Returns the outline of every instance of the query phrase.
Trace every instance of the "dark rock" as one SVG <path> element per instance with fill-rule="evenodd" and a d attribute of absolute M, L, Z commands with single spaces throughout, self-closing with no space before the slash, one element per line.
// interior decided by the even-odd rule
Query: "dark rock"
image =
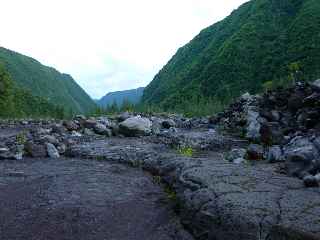
<path fill-rule="evenodd" d="M 176 125 L 175 121 L 171 119 L 167 119 L 167 120 L 162 121 L 162 124 L 163 128 L 168 129 L 172 128 L 170 127 L 175 127 Z"/>
<path fill-rule="evenodd" d="M 320 181 L 319 177 L 314 176 L 310 175 L 308 175 L 304 177 L 303 180 L 306 187 L 319 187 L 320 182 L 319 179 Z"/>
<path fill-rule="evenodd" d="M 46 157 L 47 155 L 47 153 L 46 146 L 42 144 L 38 144 L 30 142 L 28 142 L 27 144 L 26 142 L 25 148 L 26 152 L 32 157 L 37 158 Z"/>
<path fill-rule="evenodd" d="M 84 120 L 83 125 L 85 128 L 94 129 L 94 128 L 97 124 L 97 121 L 92 119 L 89 119 L 85 121 Z"/>
<path fill-rule="evenodd" d="M 76 131 L 80 129 L 79 125 L 77 124 L 73 121 L 64 121 L 63 124 L 66 128 L 68 131 Z"/>
<path fill-rule="evenodd" d="M 265 144 L 267 145 L 282 144 L 283 140 L 283 135 L 280 124 L 276 122 L 266 122 L 262 124 L 260 131 L 261 137 L 261 141 Z"/>
<path fill-rule="evenodd" d="M 257 144 L 250 144 L 247 150 L 247 159 L 250 160 L 260 160 L 264 158 L 264 150 L 262 146 Z"/>

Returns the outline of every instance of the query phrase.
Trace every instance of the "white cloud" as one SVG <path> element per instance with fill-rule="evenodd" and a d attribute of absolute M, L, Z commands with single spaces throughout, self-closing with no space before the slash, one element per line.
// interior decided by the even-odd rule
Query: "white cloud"
<path fill-rule="evenodd" d="M 94 98 L 100 97 L 110 91 L 129 89 L 147 85 L 161 68 L 171 57 L 179 47 L 191 40 L 200 30 L 225 17 L 234 9 L 247 0 L 226 0 L 222 1 L 204 0 L 103 0 L 30 0 L 26 1 L 16 0 L 2 1 L 0 20 L 1 34 L 0 45 L 33 57 L 48 65 L 53 66 L 63 72 L 70 73 L 83 88 Z"/>

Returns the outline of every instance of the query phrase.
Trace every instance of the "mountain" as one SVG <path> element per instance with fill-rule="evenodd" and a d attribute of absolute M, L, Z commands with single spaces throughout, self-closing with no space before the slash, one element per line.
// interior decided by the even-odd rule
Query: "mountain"
<path fill-rule="evenodd" d="M 142 87 L 139 88 L 130 90 L 111 92 L 107 94 L 99 100 L 97 100 L 97 104 L 102 107 L 106 107 L 112 105 L 115 101 L 117 105 L 117 106 L 121 107 L 125 100 L 133 104 L 135 104 L 139 103 L 143 94 L 144 88 Z"/>
<path fill-rule="evenodd" d="M 43 98 L 38 96 L 34 96 L 27 90 L 21 89 L 16 87 L 9 74 L 3 65 L 0 64 L 0 118 L 8 118 L 41 117 L 49 117 L 62 118 L 66 116 L 65 114 L 67 114 L 62 107 L 48 102 L 47 100 Z"/>
<path fill-rule="evenodd" d="M 86 113 L 91 111 L 97 106 L 88 95 L 74 80 L 70 75 L 60 73 L 53 68 L 45 66 L 36 60 L 31 58 L 4 48 L 0 47 L 0 62 L 4 64 L 5 68 L 11 76 L 16 86 L 22 89 L 28 90 L 32 95 L 41 97 L 49 102 L 49 103 L 62 106 L 67 110 L 73 111 L 75 113 Z"/>
<path fill-rule="evenodd" d="M 143 101 L 146 104 L 162 106 L 166 110 L 178 109 L 195 104 L 208 101 L 215 103 L 226 104 L 234 98 L 247 91 L 254 93 L 262 91 L 264 87 L 286 84 L 298 76 L 305 80 L 314 80 L 320 77 L 320 0 L 252 0 L 242 5 L 229 16 L 223 20 L 201 31 L 199 35 L 179 50 L 144 90 Z"/>

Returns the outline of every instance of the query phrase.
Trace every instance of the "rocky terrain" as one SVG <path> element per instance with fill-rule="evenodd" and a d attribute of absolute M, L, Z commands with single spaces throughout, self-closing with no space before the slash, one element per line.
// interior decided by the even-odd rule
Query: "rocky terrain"
<path fill-rule="evenodd" d="M 290 89 L 278 89 L 259 96 L 244 95 L 224 112 L 209 118 L 198 118 L 190 119 L 177 115 L 160 114 L 151 116 L 126 113 L 111 117 L 88 118 L 81 116 L 65 121 L 44 120 L 2 121 L 0 133 L 0 170 L 1 210 L 0 231 L 1 239 L 92 239 L 125 239 L 236 239 L 297 240 L 320 239 L 319 137 L 320 85 L 318 80 L 312 84 L 300 83 Z"/>

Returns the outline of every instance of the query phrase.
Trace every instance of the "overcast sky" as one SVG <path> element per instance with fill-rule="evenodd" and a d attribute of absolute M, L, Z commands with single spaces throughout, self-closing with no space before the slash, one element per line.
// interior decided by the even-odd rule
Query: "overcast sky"
<path fill-rule="evenodd" d="M 129 89 L 147 85 L 155 75 L 180 47 L 188 42 L 204 28 L 222 19 L 247 0 L 26 0 L 3 0 L 1 4 L 0 24 L 1 28 L 0 45 L 35 58 L 46 65 L 52 66 L 63 72 L 71 74 L 80 85 L 94 98 L 99 98 L 108 92 Z"/>

